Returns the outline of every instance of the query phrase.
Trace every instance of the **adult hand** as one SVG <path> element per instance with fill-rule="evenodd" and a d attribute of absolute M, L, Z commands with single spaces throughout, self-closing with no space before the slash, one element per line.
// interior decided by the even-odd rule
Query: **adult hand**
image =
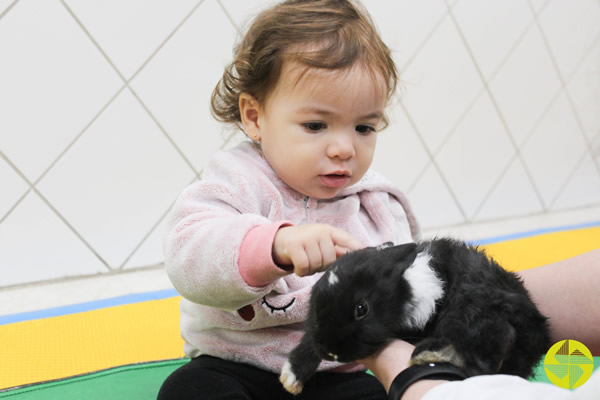
<path fill-rule="evenodd" d="M 389 394 L 390 387 L 397 375 L 409 366 L 409 361 L 414 350 L 414 346 L 402 340 L 395 340 L 389 344 L 379 352 L 372 356 L 366 358 L 359 361 L 369 369 L 377 378 L 382 384 Z M 425 379 L 416 382 L 409 386 L 403 395 L 401 400 L 419 400 L 431 389 L 436 386 L 447 382 L 442 380 L 429 380 Z"/>
<path fill-rule="evenodd" d="M 369 369 L 375 375 L 388 392 L 391 384 L 394 379 L 398 374 L 409 366 L 410 359 L 415 347 L 411 344 L 402 340 L 394 340 L 376 354 L 359 361 Z"/>

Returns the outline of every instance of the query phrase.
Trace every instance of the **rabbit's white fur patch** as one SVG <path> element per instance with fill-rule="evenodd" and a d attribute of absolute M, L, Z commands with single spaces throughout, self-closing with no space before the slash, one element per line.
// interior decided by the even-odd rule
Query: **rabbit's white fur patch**
<path fill-rule="evenodd" d="M 334 285 L 339 282 L 339 280 L 336 274 L 332 271 L 330 271 L 329 274 L 328 278 L 328 282 L 330 285 Z"/>
<path fill-rule="evenodd" d="M 409 317 L 410 328 L 414 328 L 423 329 L 431 317 L 435 313 L 436 301 L 441 298 L 444 294 L 443 282 L 437 276 L 429 264 L 431 256 L 426 250 L 418 254 L 412 265 L 405 271 L 404 276 L 412 289 L 413 293 L 413 298 L 407 305 L 408 308 L 406 313 Z"/>

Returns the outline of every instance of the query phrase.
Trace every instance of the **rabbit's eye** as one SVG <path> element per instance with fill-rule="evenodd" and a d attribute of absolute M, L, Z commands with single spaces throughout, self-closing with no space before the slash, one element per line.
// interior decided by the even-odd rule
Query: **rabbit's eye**
<path fill-rule="evenodd" d="M 369 309 L 368 302 L 365 300 L 361 300 L 356 306 L 354 312 L 354 316 L 356 320 L 359 320 L 364 318 L 368 313 Z"/>

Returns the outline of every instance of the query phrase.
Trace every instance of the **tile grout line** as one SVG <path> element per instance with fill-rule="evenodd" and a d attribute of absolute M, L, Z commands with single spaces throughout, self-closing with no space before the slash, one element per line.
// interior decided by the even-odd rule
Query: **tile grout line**
<path fill-rule="evenodd" d="M 437 22 L 435 23 L 433 27 L 416 49 L 414 52 L 403 65 L 399 67 L 398 71 L 400 76 L 406 71 L 412 62 L 416 59 L 418 55 L 429 41 L 434 34 L 439 28 L 444 21 L 448 16 L 448 12 L 444 12 Z"/>
<path fill-rule="evenodd" d="M 433 158 L 433 154 L 423 138 L 420 131 L 408 111 L 403 101 L 400 101 L 400 106 L 422 145 L 429 159 L 429 161 L 423 168 L 406 191 L 408 195 L 413 190 L 431 165 L 437 172 L 460 213 L 465 222 L 468 220 L 465 212 L 448 182 L 436 160 Z"/>
<path fill-rule="evenodd" d="M 38 177 L 33 183 L 33 186 L 37 186 L 54 167 L 66 154 L 80 139 L 97 120 L 112 104 L 120 94 L 126 87 L 126 85 L 122 85 L 117 91 L 108 101 L 105 105 L 100 108 L 100 109 L 84 127 L 70 142 L 46 168 Z"/>
<path fill-rule="evenodd" d="M 112 270 L 109 265 L 99 254 L 83 237 L 66 219 L 38 190 L 26 176 L 22 174 L 22 173 L 2 151 L 0 155 L 30 187 L 26 192 L 4 217 L 1 222 L 3 222 L 22 201 L 33 191 L 46 205 L 66 226 L 101 262 L 110 271 Z"/>
<path fill-rule="evenodd" d="M 512 56 L 518 47 L 529 32 L 533 27 L 536 21 L 532 18 L 511 47 L 506 54 L 494 69 L 493 69 L 488 78 L 486 78 L 486 82 L 490 82 L 494 80 L 504 66 Z"/>
<path fill-rule="evenodd" d="M 429 149 L 421 135 L 413 119 L 406 108 L 404 103 L 401 99 L 398 103 L 401 109 L 409 123 L 427 155 L 428 159 L 426 164 L 417 175 L 409 186 L 406 190 L 407 194 L 411 192 L 415 188 L 417 184 L 424 175 L 429 166 L 432 162 L 432 155 Z"/>
<path fill-rule="evenodd" d="M 493 194 L 495 193 L 497 188 L 507 174 L 510 169 L 516 161 L 521 161 L 518 152 L 515 152 L 512 157 L 502 170 L 494 184 L 490 186 L 489 190 L 485 194 L 481 202 L 474 211 L 473 216 L 472 222 L 476 221 L 476 219 L 480 212 L 490 199 Z M 543 212 L 543 204 L 539 203 Z"/>
<path fill-rule="evenodd" d="M 442 140 L 435 150 L 434 149 L 432 155 L 436 158 L 448 142 L 456 133 L 459 127 L 464 121 L 479 100 L 486 91 L 485 85 L 482 85 L 481 87 L 462 113 L 459 116 L 459 117 Z"/>
<path fill-rule="evenodd" d="M 121 271 L 126 270 L 125 266 L 129 261 L 137 252 L 139 249 L 146 241 L 154 231 L 158 228 L 170 211 L 173 206 L 174 202 L 172 202 L 167 209 L 158 219 L 153 225 L 148 232 L 144 235 L 140 241 L 133 249 L 116 270 Z"/>
<path fill-rule="evenodd" d="M 0 150 L 0 159 L 1 157 L 25 183 L 29 187 L 25 191 L 21 196 L 9 209 L 0 219 L 0 226 L 10 215 L 27 196 L 32 190 L 32 186 L 27 178 L 13 162 L 5 155 L 3 151 Z"/>
<path fill-rule="evenodd" d="M 223 4 L 221 0 L 217 0 L 217 2 L 219 6 L 225 14 L 228 19 L 232 25 L 235 29 L 238 35 L 242 34 L 241 33 L 241 31 L 240 27 L 238 27 L 235 21 L 226 8 Z"/>
<path fill-rule="evenodd" d="M 534 191 L 543 210 L 546 211 L 546 207 L 540 192 L 536 185 L 532 175 L 523 158 L 519 147 L 505 118 L 493 94 L 472 50 L 451 8 L 446 1 L 449 11 L 449 15 L 454 25 L 481 80 L 489 98 L 492 104 L 516 155 L 523 167 Z M 486 195 L 469 220 L 474 220 L 477 216 L 493 192 L 493 188 L 498 185 L 501 180 L 505 175 L 513 161 L 512 158 L 505 167 L 502 173 L 497 178 L 494 184 L 490 186 L 491 190 Z M 493 75 L 499 71 L 503 63 L 507 61 L 512 53 L 521 42 L 531 28 L 532 24 L 531 22 L 508 52 L 506 57 L 501 62 Z M 494 78 L 491 76 L 490 81 Z"/>
<path fill-rule="evenodd" d="M 172 38 L 179 30 L 189 19 L 204 2 L 204 0 L 199 0 L 197 4 L 193 7 L 191 9 L 187 14 L 175 27 L 158 46 L 150 55 L 131 76 L 126 81 L 128 86 L 150 62 L 160 51 Z"/>
<path fill-rule="evenodd" d="M 7 14 L 11 11 L 14 6 L 19 2 L 19 0 L 15 0 L 5 8 L 5 10 L 0 13 L 0 20 Z"/>
<path fill-rule="evenodd" d="M 83 24 L 74 12 L 68 5 L 66 2 L 68 0 L 60 0 L 60 2 L 66 10 L 80 27 L 84 33 L 113 69 L 125 84 L 127 84 L 127 80 L 113 62 L 108 55 L 91 34 Z"/>
<path fill-rule="evenodd" d="M 167 208 L 152 227 L 150 230 L 142 239 L 130 253 L 126 258 L 116 270 L 119 271 L 123 271 L 128 270 L 124 267 L 129 261 L 136 253 L 139 249 L 146 241 L 149 237 L 160 225 L 167 216 L 170 211 L 175 204 L 176 200 L 172 201 Z M 187 184 L 190 185 L 198 179 L 196 174 L 193 179 Z M 144 266 L 140 266 L 143 268 Z"/>
<path fill-rule="evenodd" d="M 110 265 L 85 239 L 71 224 L 52 204 L 36 187 L 32 187 L 32 189 L 38 196 L 63 222 L 80 240 L 108 269 L 109 271 L 113 270 Z"/>
<path fill-rule="evenodd" d="M 593 159 L 589 153 L 588 149 L 585 149 L 582 155 L 580 155 L 574 166 L 569 173 L 556 192 L 552 198 L 550 203 L 551 210 L 561 196 L 573 177 L 574 177 L 576 172 L 581 166 L 585 160 L 587 155 L 588 156 Z M 600 175 L 597 176 L 600 177 Z"/>
<path fill-rule="evenodd" d="M 175 150 L 192 171 L 196 174 L 198 173 L 192 163 L 183 152 L 180 147 L 176 144 L 174 140 L 167 132 L 163 125 L 159 121 L 156 116 L 152 113 L 148 106 L 144 103 L 140 96 L 131 88 L 128 85 L 127 87 L 130 92 L 142 107 L 163 134 L 167 140 L 172 145 Z"/>

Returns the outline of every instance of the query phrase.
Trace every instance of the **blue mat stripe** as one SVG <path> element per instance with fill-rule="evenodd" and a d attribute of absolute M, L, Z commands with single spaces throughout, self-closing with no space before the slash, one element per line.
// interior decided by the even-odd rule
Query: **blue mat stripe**
<path fill-rule="evenodd" d="M 563 226 L 546 228 L 511 234 L 488 238 L 474 240 L 469 243 L 476 245 L 486 245 L 501 242 L 525 238 L 545 234 L 573 230 L 591 228 L 600 226 L 600 221 L 595 221 L 586 223 Z"/>
<path fill-rule="evenodd" d="M 81 303 L 34 311 L 0 316 L 0 326 L 13 323 L 39 319 L 48 318 L 90 311 L 110 307 L 154 300 L 158 300 L 178 296 L 178 294 L 173 288 L 164 290 L 142 293 L 132 294 L 111 298 Z"/>

